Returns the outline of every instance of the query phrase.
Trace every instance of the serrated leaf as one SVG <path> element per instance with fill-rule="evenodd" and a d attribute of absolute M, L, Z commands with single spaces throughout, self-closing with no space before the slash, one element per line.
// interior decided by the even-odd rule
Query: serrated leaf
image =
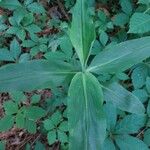
<path fill-rule="evenodd" d="M 51 131 L 47 133 L 49 134 L 47 136 L 48 142 L 50 145 L 57 141 L 56 132 L 57 131 Z"/>
<path fill-rule="evenodd" d="M 10 93 L 12 100 L 16 102 L 17 103 L 18 103 L 22 102 L 26 100 L 26 97 L 23 92 L 15 91 Z"/>
<path fill-rule="evenodd" d="M 125 136 L 117 136 L 115 140 L 118 146 L 121 150 L 149 150 L 149 149 L 143 141 L 139 140 L 140 139 L 127 135 L 123 135 Z"/>
<path fill-rule="evenodd" d="M 43 122 L 44 124 L 44 128 L 48 131 L 49 131 L 55 128 L 57 126 L 54 125 L 52 120 L 50 119 L 48 119 Z"/>
<path fill-rule="evenodd" d="M 117 73 L 116 76 L 119 80 L 128 80 L 129 78 L 129 76 L 125 73 L 121 72 L 123 73 Z"/>
<path fill-rule="evenodd" d="M 4 132 L 7 131 L 12 128 L 14 124 L 14 120 L 12 116 L 9 116 L 8 115 L 4 116 L 4 117 L 0 119 L 0 132 Z"/>
<path fill-rule="evenodd" d="M 144 139 L 143 140 L 145 144 L 146 142 L 147 146 L 150 146 L 150 129 L 149 129 L 145 131 L 144 134 Z"/>
<path fill-rule="evenodd" d="M 14 61 L 14 59 L 11 55 L 10 51 L 7 50 L 9 49 L 3 48 L 1 49 L 0 50 L 0 61 Z"/>
<path fill-rule="evenodd" d="M 103 96 L 101 87 L 99 83 L 95 77 L 89 73 L 78 73 L 73 79 L 70 86 L 69 90 L 68 105 L 68 120 L 69 118 L 68 124 L 70 133 L 70 137 L 69 146 L 71 150 L 84 149 L 89 149 L 91 150 L 100 149 L 101 145 L 102 144 L 105 138 L 106 130 L 106 119 L 104 115 L 102 107 L 103 103 Z"/>
<path fill-rule="evenodd" d="M 93 60 L 90 65 L 88 69 L 88 71 L 99 74 L 100 73 L 104 72 L 111 73 L 116 73 L 124 71 L 128 69 L 134 65 L 144 60 L 149 57 L 150 57 L 150 37 L 146 37 L 138 39 L 132 40 L 131 40 L 124 42 L 121 43 L 107 48 L 98 54 Z"/>
<path fill-rule="evenodd" d="M 88 4 L 86 0 L 77 0 L 77 2 L 74 8 L 73 7 L 72 22 L 71 27 L 69 31 L 69 35 L 72 43 L 79 57 L 82 64 L 83 66 L 85 62 L 86 62 L 89 55 L 90 50 L 93 42 L 95 39 L 95 28 L 92 19 L 89 15 Z"/>
<path fill-rule="evenodd" d="M 23 29 L 18 29 L 16 33 L 15 33 L 19 39 L 21 39 L 23 42 L 25 40 L 26 34 L 25 30 Z"/>
<path fill-rule="evenodd" d="M 6 34 L 14 34 L 18 32 L 19 28 L 17 27 L 11 26 L 13 27 L 9 27 L 6 32 Z"/>
<path fill-rule="evenodd" d="M 73 49 L 72 44 L 70 40 L 67 36 L 63 36 L 60 40 L 60 46 L 61 50 L 65 53 L 66 56 L 67 54 L 67 57 L 71 58 L 73 54 Z"/>
<path fill-rule="evenodd" d="M 134 90 L 132 93 L 139 98 L 139 100 L 143 103 L 147 101 L 148 99 L 148 95 L 145 89 L 136 89 L 138 90 Z"/>
<path fill-rule="evenodd" d="M 24 128 L 25 126 L 25 120 L 24 115 L 20 112 L 18 112 L 16 116 L 15 123 L 16 121 L 16 127 L 20 128 Z"/>
<path fill-rule="evenodd" d="M 28 12 L 27 12 L 25 8 L 21 7 L 17 8 L 13 13 L 13 17 L 15 20 L 17 24 L 17 27 L 19 25 L 21 21 Z"/>
<path fill-rule="evenodd" d="M 130 23 L 130 25 L 128 33 L 136 33 L 140 34 L 145 33 L 150 31 L 150 25 L 149 27 L 150 21 L 150 16 L 149 14 L 139 13 L 134 13 L 131 18 Z"/>
<path fill-rule="evenodd" d="M 57 126 L 62 120 L 62 116 L 61 112 L 57 111 L 51 116 L 51 119 L 54 125 Z"/>
<path fill-rule="evenodd" d="M 62 132 L 67 132 L 68 130 L 68 122 L 67 121 L 63 121 L 59 126 L 59 130 L 64 131 Z"/>
<path fill-rule="evenodd" d="M 12 101 L 7 101 L 5 102 L 4 102 L 3 106 L 6 114 L 9 115 L 16 114 L 18 111 L 18 105 Z"/>
<path fill-rule="evenodd" d="M 24 40 L 22 44 L 23 47 L 27 47 L 28 48 L 36 46 L 36 42 L 35 42 L 31 40 Z"/>
<path fill-rule="evenodd" d="M 18 41 L 15 39 L 11 42 L 10 46 L 10 50 L 11 54 L 15 60 L 16 59 L 19 57 L 19 56 L 21 52 L 21 48 Z"/>
<path fill-rule="evenodd" d="M 132 12 L 132 8 L 133 10 L 131 0 L 120 0 L 120 2 L 122 9 L 126 14 L 130 15 Z"/>
<path fill-rule="evenodd" d="M 23 18 L 21 22 L 23 25 L 24 26 L 30 25 L 34 20 L 34 18 L 33 13 L 30 13 L 26 14 Z"/>
<path fill-rule="evenodd" d="M 145 85 L 146 79 L 146 78 L 148 75 L 148 69 L 150 69 L 146 66 L 148 65 L 142 64 L 138 66 L 133 70 L 133 71 L 131 75 L 132 82 L 135 89 L 137 89 L 141 88 Z"/>
<path fill-rule="evenodd" d="M 109 102 L 109 101 L 113 103 L 113 104 L 117 106 L 117 108 L 122 109 L 120 110 L 126 111 L 132 113 L 139 114 L 143 114 L 145 111 L 145 109 L 143 105 L 137 97 L 128 91 L 120 85 L 117 83 L 113 83 L 108 86 L 109 87 L 104 87 L 104 99 Z"/>
<path fill-rule="evenodd" d="M 25 114 L 26 118 L 33 120 L 35 120 L 40 119 L 40 118 L 45 116 L 46 115 L 46 111 L 40 107 L 36 106 L 31 106 L 27 108 L 26 107 Z"/>
<path fill-rule="evenodd" d="M 32 3 L 27 6 L 28 10 L 34 13 L 40 13 L 38 14 L 42 13 L 45 13 L 45 9 L 44 8 L 40 3 L 35 2 L 33 3 Z"/>
<path fill-rule="evenodd" d="M 12 0 L 14 1 L 10 0 L 4 0 L 0 2 L 0 7 L 4 7 L 2 8 L 13 10 L 19 8 L 17 7 L 21 7 L 21 5 L 19 1 L 17 0 Z"/>
<path fill-rule="evenodd" d="M 123 26 L 128 23 L 129 19 L 129 16 L 123 13 L 118 13 L 120 14 L 115 15 L 113 21 L 114 25 L 119 26 Z"/>
<path fill-rule="evenodd" d="M 62 143 L 67 143 L 68 141 L 68 137 L 66 133 L 59 131 L 58 132 L 58 140 Z"/>
<path fill-rule="evenodd" d="M 30 120 L 26 120 L 25 123 L 25 127 L 23 128 L 27 129 L 28 132 L 32 134 L 35 134 L 36 132 L 36 123 L 34 121 Z"/>
<path fill-rule="evenodd" d="M 24 28 L 31 34 L 36 33 L 37 33 L 41 31 L 40 27 L 35 24 L 32 24 Z"/>
<path fill-rule="evenodd" d="M 107 44 L 109 36 L 108 38 L 108 36 L 106 32 L 102 32 L 100 35 L 100 40 L 103 46 L 105 46 Z"/>

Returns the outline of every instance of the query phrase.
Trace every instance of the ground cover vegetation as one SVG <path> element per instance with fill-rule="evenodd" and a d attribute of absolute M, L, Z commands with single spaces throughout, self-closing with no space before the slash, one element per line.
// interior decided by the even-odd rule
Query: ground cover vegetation
<path fill-rule="evenodd" d="M 150 0 L 65 0 L 0 0 L 0 93 L 0 150 L 5 150 L 9 149 L 16 150 L 84 150 L 149 150 L 150 146 Z"/>

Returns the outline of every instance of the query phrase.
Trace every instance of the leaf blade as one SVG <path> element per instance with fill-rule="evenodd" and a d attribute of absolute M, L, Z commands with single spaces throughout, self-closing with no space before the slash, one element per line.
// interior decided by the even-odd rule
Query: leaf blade
<path fill-rule="evenodd" d="M 17 64 L 12 64 L 6 65 L 0 68 L 0 91 L 11 91 L 16 90 L 21 91 L 37 89 L 41 88 L 43 85 L 45 88 L 48 87 L 55 82 L 56 86 L 61 84 L 66 78 L 68 76 L 73 76 L 74 74 L 72 71 L 73 68 L 72 67 L 70 64 L 63 62 L 51 60 L 52 61 L 40 60 L 36 60 L 27 62 L 23 63 Z"/>
<path fill-rule="evenodd" d="M 6 9 L 13 10 L 18 9 L 16 8 L 21 7 L 21 5 L 19 1 L 17 0 L 12 0 L 14 1 L 8 0 L 4 0 L 0 2 L 0 6 Z"/>
<path fill-rule="evenodd" d="M 69 31 L 69 35 L 72 43 L 74 47 L 75 48 L 78 55 L 83 65 L 87 60 L 92 44 L 95 39 L 95 30 L 93 22 L 89 15 L 88 5 L 87 1 L 83 0 L 77 0 L 77 2 L 73 10 L 73 17 L 71 27 Z"/>
<path fill-rule="evenodd" d="M 143 114 L 145 111 L 145 109 L 143 105 L 139 99 L 134 95 L 125 89 L 120 85 L 117 83 L 113 83 L 109 85 L 108 84 L 108 88 L 104 87 L 105 91 L 104 89 L 104 98 L 106 101 L 110 101 L 120 109 L 124 111 L 126 111 L 132 113 L 139 114 Z"/>
<path fill-rule="evenodd" d="M 123 42 L 105 50 L 98 54 L 93 60 L 90 65 L 88 69 L 88 71 L 99 74 L 100 73 L 104 72 L 111 73 L 115 73 L 127 70 L 128 69 L 134 65 L 144 60 L 150 56 L 150 37 L 145 37 L 139 39 L 131 40 L 124 42 Z"/>
<path fill-rule="evenodd" d="M 69 122 L 70 140 L 70 149 L 74 150 L 79 149 L 88 149 L 93 150 L 98 149 L 101 147 L 101 143 L 105 140 L 106 120 L 102 109 L 103 99 L 102 90 L 96 78 L 92 75 L 88 73 L 84 74 L 82 73 L 78 73 L 74 78 L 69 89 L 69 93 L 68 108 L 69 108 L 68 113 Z M 76 107 L 78 111 L 75 111 Z M 95 90 L 96 92 L 98 94 L 95 94 Z M 80 133 L 80 137 L 78 136 Z"/>
<path fill-rule="evenodd" d="M 118 146 L 121 150 L 127 150 L 125 149 L 131 150 L 135 149 L 138 150 L 142 150 L 140 149 L 144 150 L 148 150 L 149 149 L 145 143 L 139 139 L 128 135 L 122 135 L 124 136 L 121 135 L 119 136 L 117 136 L 116 139 L 115 139 Z"/>
<path fill-rule="evenodd" d="M 128 32 L 129 33 L 135 33 L 140 34 L 145 33 L 150 31 L 150 25 L 149 27 L 150 21 L 150 16 L 149 14 L 139 13 L 134 13 L 132 17 L 131 16 L 130 24 L 130 28 Z"/>

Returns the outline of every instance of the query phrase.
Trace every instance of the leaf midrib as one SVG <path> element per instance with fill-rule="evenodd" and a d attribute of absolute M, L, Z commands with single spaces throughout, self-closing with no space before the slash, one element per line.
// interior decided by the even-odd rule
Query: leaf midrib
<path fill-rule="evenodd" d="M 99 65 L 91 67 L 90 67 L 86 70 L 90 71 L 95 70 L 98 68 L 100 68 L 113 62 L 119 59 L 120 59 L 125 56 L 125 57 L 132 54 L 133 53 L 137 50 L 140 49 L 140 53 L 144 47 L 145 49 L 147 45 L 148 47 L 150 44 L 147 44 L 139 48 L 138 46 L 138 48 L 134 48 L 134 50 L 124 55 L 121 55 L 121 56 L 111 60 L 105 63 L 103 63 Z M 125 46 L 122 46 L 126 49 L 129 49 Z"/>
<path fill-rule="evenodd" d="M 77 72 L 45 72 L 41 73 L 40 71 L 40 73 L 37 71 L 34 72 L 24 73 L 24 76 L 34 77 L 33 74 L 38 74 L 38 76 L 42 75 L 40 76 L 47 75 L 55 75 L 68 74 L 74 74 Z M 23 77 L 21 73 L 20 74 L 16 74 L 16 77 L 9 78 L 9 80 L 8 80 L 7 76 L 6 79 L 7 77 L 6 81 L 5 79 L 2 80 L 0 79 L 1 84 L 2 82 L 6 82 L 7 79 L 7 82 L 8 81 L 14 79 L 21 78 Z M 10 75 L 11 77 L 11 74 Z M 9 76 L 9 75 L 8 74 L 8 76 Z"/>
<path fill-rule="evenodd" d="M 85 102 L 85 120 L 86 118 L 85 123 L 86 121 L 85 126 L 86 124 L 85 129 L 85 133 L 86 138 L 85 141 L 86 139 L 85 147 L 86 145 L 85 150 L 88 150 L 88 128 L 89 130 L 88 123 L 88 117 L 89 119 L 88 110 L 88 102 L 87 93 L 86 89 L 87 89 L 85 77 L 85 76 L 82 72 L 82 79 L 83 87 Z"/>

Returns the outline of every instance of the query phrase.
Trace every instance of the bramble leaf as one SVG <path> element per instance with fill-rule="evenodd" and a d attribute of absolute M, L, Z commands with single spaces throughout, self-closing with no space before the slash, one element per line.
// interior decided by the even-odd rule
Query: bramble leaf
<path fill-rule="evenodd" d="M 149 14 L 139 13 L 134 13 L 132 17 L 131 16 L 130 24 L 130 28 L 128 32 L 131 33 L 139 33 L 137 34 L 145 33 L 150 31 L 150 25 L 149 27 L 150 21 L 150 16 Z"/>

